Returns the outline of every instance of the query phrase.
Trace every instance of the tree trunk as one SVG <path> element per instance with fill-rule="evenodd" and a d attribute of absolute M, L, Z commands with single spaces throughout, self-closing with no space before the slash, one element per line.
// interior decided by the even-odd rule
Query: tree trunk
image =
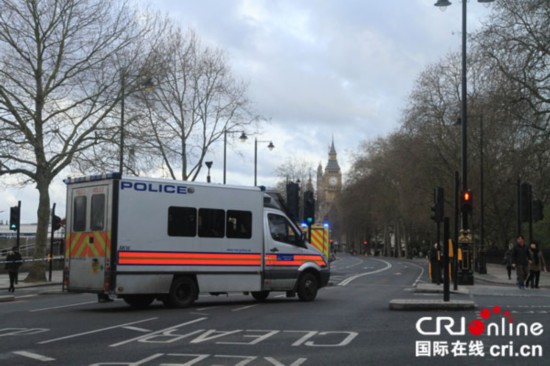
<path fill-rule="evenodd" d="M 38 219 L 36 235 L 36 243 L 33 257 L 34 261 L 31 266 L 28 275 L 24 280 L 24 282 L 46 282 L 46 266 L 47 262 L 43 259 L 46 257 L 48 238 L 48 230 L 50 207 L 49 182 L 37 181 L 37 188 L 39 192 L 39 204 L 37 214 Z"/>

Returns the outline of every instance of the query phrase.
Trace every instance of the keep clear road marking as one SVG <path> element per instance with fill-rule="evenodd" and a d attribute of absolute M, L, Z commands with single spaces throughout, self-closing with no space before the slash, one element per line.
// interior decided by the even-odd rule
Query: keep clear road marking
<path fill-rule="evenodd" d="M 124 328 L 132 325 L 150 321 L 158 319 L 157 317 L 152 317 L 154 318 L 150 318 L 138 321 L 122 324 L 109 327 L 105 328 L 98 329 L 86 332 L 79 333 L 62 337 L 57 338 L 44 341 L 37 343 L 39 344 L 43 344 L 52 343 L 57 341 L 64 340 L 90 334 L 98 333 L 104 331 L 110 330 L 118 328 Z"/>
<path fill-rule="evenodd" d="M 55 361 L 55 359 L 49 357 L 26 351 L 14 351 L 13 353 L 18 355 L 21 356 L 33 359 L 39 361 L 46 362 L 51 361 Z"/>
<path fill-rule="evenodd" d="M 207 319 L 209 318 L 204 317 L 200 318 L 173 326 L 153 332 L 124 341 L 118 343 L 112 344 L 108 347 L 116 347 L 130 343 L 136 341 L 143 339 L 149 338 L 152 336 L 173 331 L 181 327 L 196 323 Z M 199 332 L 197 331 L 185 336 L 189 336 L 193 334 Z"/>
<path fill-rule="evenodd" d="M 358 274 L 350 277 L 344 280 L 337 285 L 339 286 L 346 286 L 353 281 L 358 278 L 377 273 L 385 271 L 391 268 L 392 266 L 389 262 L 379 259 L 372 259 L 382 262 L 386 264 L 385 267 L 381 268 L 377 270 Z"/>

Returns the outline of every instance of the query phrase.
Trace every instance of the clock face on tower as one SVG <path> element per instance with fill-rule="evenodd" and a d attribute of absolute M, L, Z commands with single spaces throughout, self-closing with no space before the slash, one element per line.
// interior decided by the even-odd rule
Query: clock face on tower
<path fill-rule="evenodd" d="M 336 185 L 338 181 L 336 177 L 330 177 L 329 179 L 329 183 L 331 186 L 335 186 Z"/>

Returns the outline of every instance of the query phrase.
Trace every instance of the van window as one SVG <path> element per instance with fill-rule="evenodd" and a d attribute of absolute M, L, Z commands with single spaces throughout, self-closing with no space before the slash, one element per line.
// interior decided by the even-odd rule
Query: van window
<path fill-rule="evenodd" d="M 185 207 L 169 207 L 168 212 L 168 236 L 177 236 L 192 237 L 196 236 L 197 228 L 197 211 L 195 208 Z"/>
<path fill-rule="evenodd" d="M 74 198 L 73 209 L 73 231 L 77 232 L 81 232 L 86 231 L 86 216 L 87 196 L 78 196 Z"/>
<path fill-rule="evenodd" d="M 90 231 L 97 231 L 104 230 L 105 212 L 105 194 L 96 194 L 92 195 L 91 202 L 91 218 Z"/>
<path fill-rule="evenodd" d="M 225 233 L 225 211 L 218 209 L 204 209 L 199 209 L 198 232 L 200 237 L 223 238 Z"/>
<path fill-rule="evenodd" d="M 227 210 L 227 219 L 226 236 L 229 238 L 233 238 L 250 239 L 252 236 L 252 213 L 248 211 Z"/>
<path fill-rule="evenodd" d="M 274 214 L 268 214 L 268 218 L 270 231 L 272 238 L 277 241 L 289 244 L 295 245 L 299 245 L 301 241 L 301 237 L 299 234 L 285 217 L 280 215 Z"/>

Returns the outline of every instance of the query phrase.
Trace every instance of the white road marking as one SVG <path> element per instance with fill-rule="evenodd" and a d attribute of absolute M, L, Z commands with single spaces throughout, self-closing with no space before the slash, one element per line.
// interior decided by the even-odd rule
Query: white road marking
<path fill-rule="evenodd" d="M 157 317 L 152 317 L 154 318 L 150 318 L 138 321 L 122 324 L 104 328 L 94 330 L 86 332 L 79 333 L 62 337 L 52 339 L 40 342 L 37 344 L 43 344 L 52 343 L 57 341 L 69 339 L 74 338 L 85 335 L 97 333 L 104 331 L 111 330 L 111 329 L 122 328 L 133 325 L 133 324 L 137 324 L 158 319 Z"/>
<path fill-rule="evenodd" d="M 234 312 L 235 312 L 248 309 L 259 305 L 257 304 L 253 304 L 255 305 L 251 305 L 237 308 L 232 310 Z"/>
<path fill-rule="evenodd" d="M 211 306 L 209 307 L 199 308 L 195 309 L 200 312 L 201 311 L 203 311 L 213 309 L 218 307 L 220 306 Z"/>
<path fill-rule="evenodd" d="M 65 308 L 70 307 L 77 306 L 90 304 L 97 303 L 97 299 L 96 301 L 91 301 L 78 303 L 65 305 L 53 307 L 44 308 L 32 310 L 29 311 L 31 312 L 37 312 L 50 310 L 57 309 Z"/>
<path fill-rule="evenodd" d="M 418 283 L 422 277 L 424 273 L 424 268 L 422 266 L 418 265 L 415 263 L 409 263 L 412 265 L 417 267 L 421 269 L 421 272 L 414 282 L 412 286 L 415 287 L 416 287 Z"/>
<path fill-rule="evenodd" d="M 44 356 L 39 354 L 33 353 L 26 351 L 14 351 L 13 353 L 18 355 L 21 356 L 33 359 L 39 361 L 46 362 L 50 361 L 54 361 L 55 359 L 50 357 Z"/>
<path fill-rule="evenodd" d="M 151 330 L 143 328 L 136 327 L 132 326 L 125 326 L 124 329 L 131 330 L 139 332 L 144 332 L 142 333 L 150 332 Z"/>
<path fill-rule="evenodd" d="M 353 281 L 358 278 L 373 274 L 382 272 L 387 270 L 391 268 L 392 267 L 391 263 L 388 262 L 380 259 L 372 259 L 375 260 L 380 261 L 386 264 L 386 266 L 377 270 L 369 272 L 361 273 L 350 277 L 343 281 L 338 284 L 338 286 L 346 286 Z"/>
<path fill-rule="evenodd" d="M 199 322 L 208 319 L 205 317 L 201 318 L 200 318 L 190 321 L 173 326 L 163 329 L 141 336 L 136 337 L 134 338 L 110 345 L 109 347 L 116 347 L 130 343 L 134 341 L 138 341 L 142 339 L 149 338 L 154 335 L 163 333 L 178 329 L 180 327 L 181 327 Z"/>

